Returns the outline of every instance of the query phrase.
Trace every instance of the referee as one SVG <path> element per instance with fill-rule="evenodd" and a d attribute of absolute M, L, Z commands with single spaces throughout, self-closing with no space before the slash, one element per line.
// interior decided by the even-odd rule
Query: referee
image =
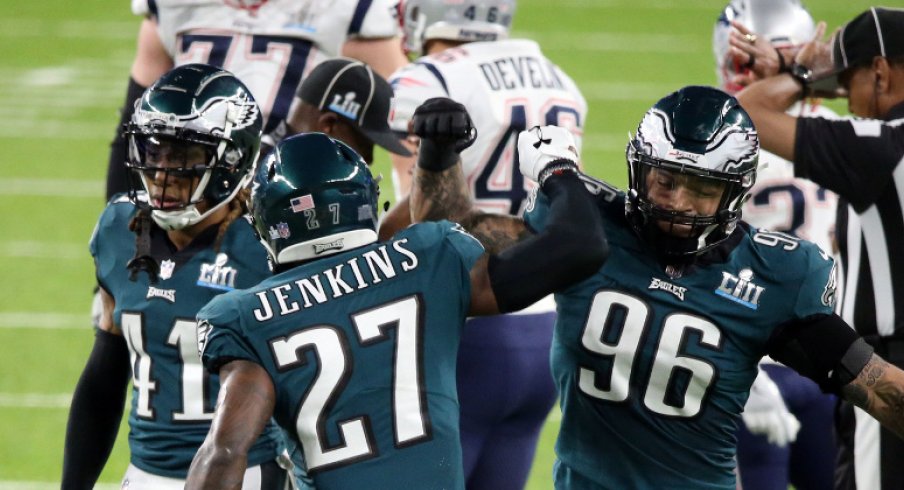
<path fill-rule="evenodd" d="M 796 176 L 809 179 L 837 193 L 844 203 L 839 203 L 836 235 L 841 261 L 839 280 L 843 294 L 836 307 L 840 315 L 876 348 L 876 353 L 900 367 L 904 367 L 904 181 L 904 10 L 873 7 L 854 18 L 839 31 L 830 44 L 819 41 L 826 26 L 821 22 L 816 40 L 803 46 L 788 72 L 752 84 L 737 97 L 755 122 L 763 148 L 794 162 Z M 858 409 L 846 404 L 838 412 L 836 422 L 839 438 L 839 453 L 835 489 L 904 489 L 904 442 Z M 830 120 L 819 118 L 796 118 L 784 113 L 787 108 L 813 90 L 847 97 L 850 112 L 864 119 Z M 748 52 L 744 46 L 735 46 L 737 56 L 743 59 Z"/>

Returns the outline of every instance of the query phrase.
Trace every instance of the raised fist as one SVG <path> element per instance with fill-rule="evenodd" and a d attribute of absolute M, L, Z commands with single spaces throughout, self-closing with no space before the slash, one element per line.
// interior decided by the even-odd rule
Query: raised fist
<path fill-rule="evenodd" d="M 466 109 L 463 105 L 448 98 L 432 98 L 427 100 L 416 109 L 412 121 L 413 132 L 421 139 L 418 161 L 418 166 L 427 170 L 441 171 L 453 166 L 458 162 L 460 152 L 472 145 L 476 137 L 476 130 Z"/>
<path fill-rule="evenodd" d="M 521 174 L 535 182 L 541 182 L 544 177 L 544 170 L 551 166 L 566 168 L 570 165 L 576 169 L 578 160 L 576 145 L 573 135 L 566 129 L 555 126 L 536 126 L 528 130 L 520 132 L 518 140 L 519 162 Z"/>
<path fill-rule="evenodd" d="M 433 140 L 436 144 L 447 145 L 454 145 L 455 152 L 460 152 L 470 146 L 476 137 L 476 131 L 465 106 L 448 98 L 432 98 L 427 100 L 416 109 L 413 118 L 413 132 L 422 139 Z"/>

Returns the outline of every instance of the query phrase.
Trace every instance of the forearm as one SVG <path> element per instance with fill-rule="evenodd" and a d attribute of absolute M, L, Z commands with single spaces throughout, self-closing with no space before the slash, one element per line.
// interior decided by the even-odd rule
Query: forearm
<path fill-rule="evenodd" d="M 128 352 L 123 337 L 98 330 L 94 347 L 74 392 L 65 436 L 62 481 L 62 489 L 89 489 L 93 487 L 112 451 L 124 408 L 129 375 Z"/>
<path fill-rule="evenodd" d="M 437 171 L 415 168 L 414 173 L 414 183 L 410 196 L 410 209 L 412 222 L 435 221 L 443 219 L 461 223 L 470 219 L 479 212 L 475 209 L 460 165 L 454 165 L 444 170 Z"/>
<path fill-rule="evenodd" d="M 239 454 L 226 448 L 205 443 L 199 450 L 192 462 L 185 488 L 189 490 L 199 489 L 241 489 L 245 472 L 247 468 L 247 453 Z"/>
<path fill-rule="evenodd" d="M 592 275 L 602 266 L 608 254 L 608 246 L 603 229 L 602 220 L 593 198 L 577 175 L 571 172 L 551 177 L 544 183 L 543 190 L 550 198 L 549 225 L 536 235 L 531 236 L 501 253 L 490 258 L 489 268 L 492 285 L 500 311 L 507 312 L 526 307 L 546 295 L 571 285 Z"/>
<path fill-rule="evenodd" d="M 520 218 L 510 216 L 484 213 L 476 209 L 470 196 L 460 165 L 456 165 L 441 172 L 435 172 L 419 168 L 415 169 L 415 183 L 410 196 L 411 217 L 413 222 L 438 220 L 445 219 L 461 224 L 464 229 L 473 235 L 481 242 L 489 254 L 499 253 L 524 238 L 531 235 Z"/>
<path fill-rule="evenodd" d="M 247 465 L 247 454 L 272 416 L 275 403 L 275 389 L 268 374 L 261 366 L 246 360 L 234 360 L 223 365 L 219 371 L 221 383 L 214 420 L 204 442 L 193 459 L 186 483 L 186 489 L 240 489 Z"/>
<path fill-rule="evenodd" d="M 800 84 L 787 74 L 780 75 L 756 82 L 748 86 L 737 95 L 738 100 L 753 120 L 759 136 L 762 148 L 778 155 L 785 159 L 793 161 L 794 155 L 794 143 L 796 135 L 796 119 L 785 112 L 797 101 L 801 99 L 802 89 Z"/>
<path fill-rule="evenodd" d="M 390 37 L 386 38 L 353 38 L 346 41 L 342 48 L 342 56 L 358 59 L 370 65 L 374 71 L 385 79 L 389 78 L 395 71 L 408 63 L 403 51 L 400 37 Z"/>
<path fill-rule="evenodd" d="M 873 354 L 870 360 L 853 381 L 842 388 L 841 392 L 846 400 L 867 412 L 888 429 L 896 433 L 899 437 L 904 438 L 904 371 L 890 364 L 877 355 Z"/>

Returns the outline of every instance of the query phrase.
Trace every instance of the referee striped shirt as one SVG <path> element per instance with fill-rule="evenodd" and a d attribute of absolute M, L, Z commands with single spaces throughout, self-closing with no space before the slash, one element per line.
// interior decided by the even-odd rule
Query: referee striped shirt
<path fill-rule="evenodd" d="M 867 119 L 830 120 L 819 118 L 798 118 L 795 146 L 795 171 L 797 176 L 809 179 L 839 195 L 836 230 L 841 266 L 838 277 L 842 292 L 836 307 L 837 312 L 863 336 L 898 336 L 904 339 L 904 210 L 904 102 L 891 109 L 887 121 Z"/>

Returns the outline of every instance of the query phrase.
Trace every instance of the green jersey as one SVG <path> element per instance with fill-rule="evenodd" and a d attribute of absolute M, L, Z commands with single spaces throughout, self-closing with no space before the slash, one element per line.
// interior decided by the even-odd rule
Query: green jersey
<path fill-rule="evenodd" d="M 205 373 L 198 354 L 195 316 L 200 308 L 214 297 L 234 288 L 249 287 L 270 275 L 265 251 L 256 240 L 248 222 L 241 217 L 229 225 L 218 253 L 212 246 L 218 227 L 205 231 L 184 249 L 177 252 L 167 240 L 164 231 L 154 225 L 152 233 L 152 253 L 160 265 L 159 280 L 152 284 L 146 273 L 139 273 L 132 282 L 126 265 L 135 254 L 135 235 L 128 226 L 137 209 L 126 197 L 113 199 L 101 215 L 90 244 L 99 285 L 115 299 L 114 323 L 120 327 L 130 352 L 132 372 L 132 388 L 129 441 L 132 465 L 153 474 L 182 479 L 186 478 L 190 463 L 206 436 L 212 420 L 219 384 L 219 377 Z M 248 465 L 255 465 L 276 459 L 281 435 L 273 423 L 251 449 Z"/>
<path fill-rule="evenodd" d="M 735 489 L 735 432 L 761 357 L 767 353 L 767 341 L 780 324 L 830 312 L 834 301 L 833 260 L 814 245 L 782 234 L 756 230 L 742 223 L 723 243 L 686 268 L 664 265 L 626 220 L 624 194 L 601 185 L 598 199 L 611 252 L 605 265 L 591 277 L 557 295 L 558 316 L 550 359 L 564 417 L 556 447 L 562 477 L 556 481 L 557 488 L 654 489 Z M 524 217 L 530 227 L 539 230 L 545 226 L 547 203 L 541 193 Z"/>
<path fill-rule="evenodd" d="M 445 221 L 413 225 L 386 242 L 376 243 L 300 265 L 273 277 L 248 290 L 229 293 L 216 298 L 199 313 L 202 358 L 209 370 L 236 358 L 258 363 L 270 374 L 277 392 L 274 417 L 302 449 L 309 473 L 317 489 L 458 489 L 464 487 L 459 430 L 459 410 L 455 380 L 457 353 L 462 326 L 470 306 L 470 269 L 483 252 L 482 245 L 456 225 Z"/>

